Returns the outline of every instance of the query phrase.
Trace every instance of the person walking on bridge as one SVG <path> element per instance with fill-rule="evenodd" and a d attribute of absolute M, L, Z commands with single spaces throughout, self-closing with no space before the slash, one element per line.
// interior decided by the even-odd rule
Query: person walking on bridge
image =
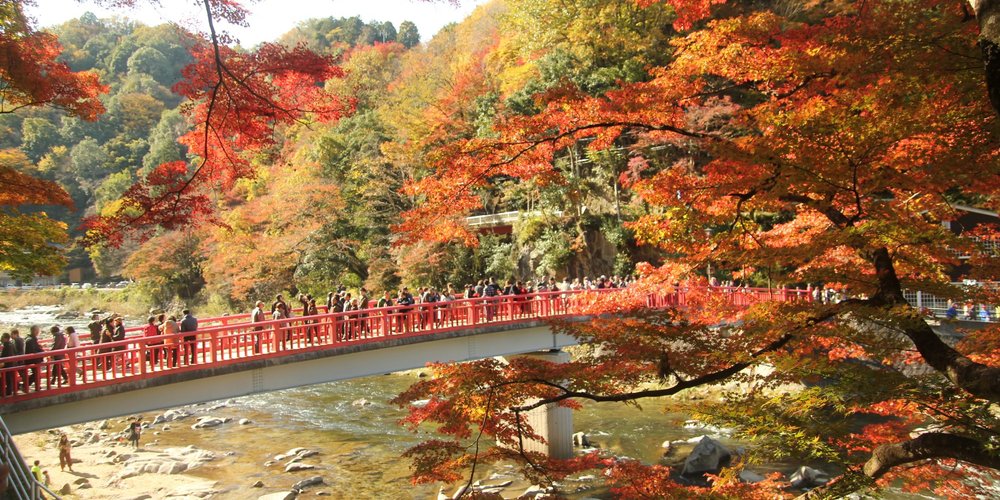
<path fill-rule="evenodd" d="M 147 349 L 146 359 L 150 364 L 150 371 L 154 370 L 159 363 L 162 349 L 163 340 L 159 339 L 160 333 L 159 327 L 156 323 L 157 318 L 154 316 L 148 316 L 147 323 L 143 330 L 143 335 Z"/>
<path fill-rule="evenodd" d="M 15 363 L 2 362 L 4 358 L 13 357 L 15 354 L 15 346 L 10 334 L 5 332 L 0 337 L 0 363 L 0 367 L 9 369 L 3 373 L 3 385 L 2 396 L 13 396 L 16 391 L 16 379 L 14 370 L 8 370 L 17 364 Z"/>
<path fill-rule="evenodd" d="M 172 368 L 179 366 L 179 360 L 180 340 L 176 334 L 179 332 L 179 325 L 174 315 L 165 318 L 165 314 L 161 314 L 159 318 L 161 323 L 160 326 L 160 333 L 163 337 L 165 346 L 163 350 L 167 367 Z"/>
<path fill-rule="evenodd" d="M 57 379 L 61 379 L 63 385 L 68 384 L 68 376 L 65 368 L 63 362 L 65 355 L 58 352 L 65 350 L 67 346 L 67 340 L 65 336 L 60 330 L 59 326 L 52 326 L 50 331 L 53 337 L 53 341 L 51 349 L 53 353 L 50 359 L 54 362 L 51 366 L 49 377 L 49 385 L 55 385 Z"/>
<path fill-rule="evenodd" d="M 189 309 L 182 310 L 183 317 L 179 325 L 179 332 L 189 333 L 183 337 L 184 356 L 187 360 L 187 364 L 195 364 L 197 355 L 197 336 L 194 332 L 198 329 L 198 319 L 192 315 Z"/>
<path fill-rule="evenodd" d="M 272 303 L 271 310 L 272 317 L 276 310 L 280 310 L 283 318 L 288 318 L 291 316 L 290 312 L 291 312 L 287 304 L 283 299 L 282 295 L 277 295 L 274 303 Z"/>
<path fill-rule="evenodd" d="M 92 344 L 97 344 L 101 343 L 102 337 L 102 331 L 104 323 L 98 314 L 93 314 L 91 317 L 92 322 L 88 323 L 88 327 Z"/>
<path fill-rule="evenodd" d="M 80 346 L 81 342 L 78 334 L 73 326 L 67 326 L 65 330 L 65 334 L 67 338 L 67 342 L 66 349 L 73 349 Z M 80 364 L 75 361 L 75 357 L 71 357 L 70 371 L 74 373 L 74 376 L 85 376 L 85 370 Z"/>
<path fill-rule="evenodd" d="M 255 307 L 251 312 L 251 323 L 259 323 L 265 321 L 264 304 L 261 300 L 255 303 Z M 254 352 L 258 354 L 261 352 L 261 334 L 262 326 L 256 326 L 253 328 L 254 334 Z"/>
<path fill-rule="evenodd" d="M 18 329 L 12 329 L 10 333 L 11 335 L 11 341 L 14 346 L 14 356 L 20 356 L 25 354 L 25 348 L 26 344 L 24 339 L 20 335 Z M 27 373 L 26 369 L 17 370 L 18 376 L 17 382 L 19 386 L 26 387 L 27 377 Z M 22 366 L 25 364 L 22 360 L 13 364 L 15 366 Z"/>
<path fill-rule="evenodd" d="M 24 371 L 28 373 L 28 377 L 24 382 L 24 392 L 29 392 L 29 385 L 33 384 L 36 391 L 40 390 L 40 377 L 41 365 L 43 357 L 39 356 L 24 363 L 30 367 Z M 40 332 L 40 327 L 35 325 L 30 328 L 28 337 L 25 342 L 25 347 L 24 354 L 40 354 L 45 352 L 39 343 L 37 338 Z"/>

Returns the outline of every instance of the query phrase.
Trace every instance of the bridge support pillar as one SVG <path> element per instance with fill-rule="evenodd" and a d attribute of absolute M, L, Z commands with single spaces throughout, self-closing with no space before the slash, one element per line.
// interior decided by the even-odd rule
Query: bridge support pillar
<path fill-rule="evenodd" d="M 521 415 L 535 432 L 546 441 L 524 440 L 524 450 L 544 453 L 552 458 L 561 459 L 571 458 L 574 454 L 572 438 L 573 432 L 573 415 L 571 409 L 552 404 L 548 404 Z M 525 356 L 560 363 L 570 361 L 568 353 L 558 350 L 552 350 L 521 355 L 519 357 Z M 525 402 L 530 403 L 537 400 Z"/>

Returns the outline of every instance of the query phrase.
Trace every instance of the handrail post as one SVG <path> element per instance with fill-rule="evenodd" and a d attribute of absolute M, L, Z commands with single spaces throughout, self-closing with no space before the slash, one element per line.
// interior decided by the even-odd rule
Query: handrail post
<path fill-rule="evenodd" d="M 219 357 L 219 353 L 218 353 L 220 346 L 219 347 L 218 332 L 214 331 L 210 333 L 212 363 L 214 364 L 218 363 Z"/>
<path fill-rule="evenodd" d="M 75 350 L 71 350 L 68 354 L 67 358 L 69 366 L 68 382 L 68 386 L 72 388 L 76 386 L 77 367 L 77 353 Z"/>
<path fill-rule="evenodd" d="M 145 340 L 140 340 L 138 343 L 138 351 L 139 357 L 138 362 L 140 366 L 140 374 L 145 375 L 147 371 L 147 366 L 146 362 L 147 356 L 147 347 Z M 134 374 L 134 367 L 133 372 Z"/>

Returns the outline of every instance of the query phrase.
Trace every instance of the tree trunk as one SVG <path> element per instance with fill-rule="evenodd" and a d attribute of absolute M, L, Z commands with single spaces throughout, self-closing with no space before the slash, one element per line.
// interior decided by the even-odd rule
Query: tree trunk
<path fill-rule="evenodd" d="M 878 479 L 893 467 L 921 460 L 935 458 L 953 458 L 985 467 L 996 469 L 1000 469 L 1000 458 L 992 453 L 982 442 L 962 436 L 944 433 L 925 433 L 911 440 L 900 443 L 883 445 L 878 447 L 864 466 L 864 473 L 874 479 Z"/>
<path fill-rule="evenodd" d="M 921 317 L 900 325 L 903 334 L 911 340 L 927 364 L 940 372 L 958 387 L 977 397 L 996 403 L 1000 402 L 1000 368 L 992 367 L 974 362 L 945 343 Z M 872 300 L 874 304 L 884 306 L 902 306 L 907 304 L 902 291 L 902 286 L 895 271 L 892 259 L 887 248 L 878 248 L 873 254 L 872 259 L 879 282 L 879 288 Z"/>
<path fill-rule="evenodd" d="M 979 42 L 983 57 L 985 68 L 985 78 L 990 101 L 995 111 L 1000 115 L 1000 0 L 969 0 L 974 11 L 980 28 L 980 35 Z"/>

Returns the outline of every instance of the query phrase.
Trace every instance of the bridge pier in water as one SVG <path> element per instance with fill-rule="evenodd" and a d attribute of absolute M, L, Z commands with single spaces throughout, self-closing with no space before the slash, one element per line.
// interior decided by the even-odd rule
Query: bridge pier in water
<path fill-rule="evenodd" d="M 539 436 L 543 438 L 545 442 L 525 439 L 524 444 L 524 450 L 543 453 L 553 458 L 562 459 L 572 458 L 574 454 L 572 438 L 573 432 L 573 414 L 570 408 L 562 407 L 553 403 L 545 405 L 522 414 L 525 420 Z M 529 357 L 558 363 L 569 362 L 569 354 L 561 350 L 550 350 L 520 355 L 516 357 Z M 528 404 L 538 400 L 531 400 L 524 402 Z"/>

